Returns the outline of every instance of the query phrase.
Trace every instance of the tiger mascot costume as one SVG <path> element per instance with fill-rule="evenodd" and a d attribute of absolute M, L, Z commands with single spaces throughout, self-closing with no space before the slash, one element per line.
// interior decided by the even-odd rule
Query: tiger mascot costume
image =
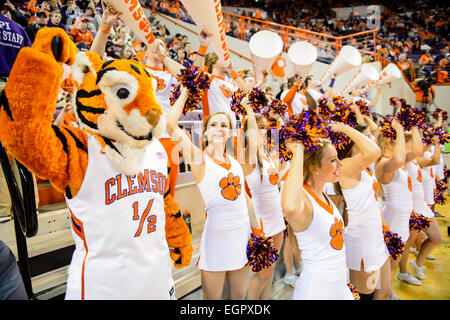
<path fill-rule="evenodd" d="M 65 299 L 174 299 L 174 288 L 171 259 L 176 269 L 189 265 L 192 255 L 191 235 L 170 193 L 168 156 L 156 136 L 164 124 L 160 120 L 161 108 L 155 99 L 151 76 L 140 63 L 130 60 L 116 60 L 104 61 L 94 52 L 77 53 L 75 45 L 61 28 L 44 28 L 39 31 L 31 48 L 23 48 L 18 55 L 5 88 L 0 98 L 0 139 L 10 153 L 40 178 L 49 180 L 56 189 L 64 193 L 71 217 L 75 249 L 70 266 Z M 75 112 L 80 128 L 52 125 L 53 115 L 63 72 L 62 63 L 71 64 L 74 89 Z"/>

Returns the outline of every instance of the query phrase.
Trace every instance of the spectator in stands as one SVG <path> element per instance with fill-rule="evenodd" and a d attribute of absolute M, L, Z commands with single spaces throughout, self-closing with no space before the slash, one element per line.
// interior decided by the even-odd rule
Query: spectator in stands
<path fill-rule="evenodd" d="M 443 83 L 448 81 L 448 73 L 447 69 L 448 61 L 446 58 L 444 58 L 439 61 L 439 67 L 437 73 L 437 82 L 439 83 Z"/>
<path fill-rule="evenodd" d="M 16 260 L 16 258 L 9 247 L 2 241 L 0 241 L 0 266 L 3 266 L 0 270 L 0 300 L 28 300 L 28 298 L 24 285 Z"/>
<path fill-rule="evenodd" d="M 34 41 L 35 37 L 38 30 L 46 26 L 47 26 L 49 18 L 46 12 L 44 11 L 37 11 L 35 15 L 35 21 L 31 23 L 26 27 L 25 31 L 26 31 L 31 42 L 32 44 Z"/>
<path fill-rule="evenodd" d="M 190 67 L 192 65 L 192 61 L 186 57 L 186 52 L 183 50 L 185 49 L 180 48 L 177 52 L 177 58 L 175 59 L 174 60 L 186 68 Z"/>
<path fill-rule="evenodd" d="M 399 56 L 399 60 L 397 64 L 400 69 L 405 75 L 410 82 L 411 80 L 411 64 L 407 61 L 407 57 L 406 53 L 401 53 Z"/>
<path fill-rule="evenodd" d="M 158 21 L 154 30 L 155 30 L 154 35 L 156 37 L 158 37 L 166 39 L 166 37 L 170 35 L 170 32 L 164 25 L 161 21 Z"/>
<path fill-rule="evenodd" d="M 180 41 L 178 39 L 174 39 L 171 46 L 168 51 L 171 59 L 177 59 L 178 53 L 177 53 L 180 48 Z M 181 39 L 181 34 L 180 37 Z"/>
<path fill-rule="evenodd" d="M 64 24 L 64 20 L 67 26 L 72 26 L 78 17 L 81 17 L 82 13 L 79 7 L 76 5 L 74 0 L 69 0 L 67 1 L 67 5 L 65 8 L 65 14 L 63 22 Z"/>
<path fill-rule="evenodd" d="M 9 19 L 17 23 L 23 27 L 24 29 L 28 24 L 28 19 L 22 11 L 17 9 L 16 8 L 9 0 L 6 0 L 4 5 L 2 8 L 2 14 L 6 16 L 6 12 L 10 12 L 9 13 L 11 17 Z"/>
<path fill-rule="evenodd" d="M 89 49 L 90 45 L 91 45 L 94 38 L 93 37 L 92 33 L 87 29 L 87 25 L 89 21 L 89 19 L 85 17 L 79 18 L 79 22 L 74 25 L 70 32 L 70 36 L 71 35 L 73 40 L 76 44 L 79 49 Z"/>
<path fill-rule="evenodd" d="M 419 107 L 420 106 L 424 104 L 433 103 L 435 98 L 435 91 L 433 87 L 431 86 L 426 89 L 428 90 L 424 90 L 419 84 L 425 78 L 417 78 L 414 83 L 414 90 L 416 98 L 416 103 Z"/>
<path fill-rule="evenodd" d="M 192 61 L 192 57 L 191 57 L 193 53 L 191 46 L 191 43 L 189 42 L 185 42 L 183 49 L 184 49 L 186 55 L 186 59 L 187 58 Z"/>
<path fill-rule="evenodd" d="M 96 32 L 98 31 L 101 24 L 101 18 L 96 12 L 94 4 L 90 5 L 86 8 L 84 16 L 88 19 L 89 19 L 89 24 L 92 24 L 91 29 L 90 27 L 91 32 Z"/>
<path fill-rule="evenodd" d="M 61 22 L 62 16 L 59 10 L 54 10 L 50 13 L 49 20 L 47 26 L 50 27 L 57 27 L 61 28 L 67 32 L 67 27 L 63 24 Z"/>
<path fill-rule="evenodd" d="M 120 52 L 120 59 L 128 59 L 137 60 L 135 57 L 135 53 L 132 45 L 128 43 L 124 44 Z"/>

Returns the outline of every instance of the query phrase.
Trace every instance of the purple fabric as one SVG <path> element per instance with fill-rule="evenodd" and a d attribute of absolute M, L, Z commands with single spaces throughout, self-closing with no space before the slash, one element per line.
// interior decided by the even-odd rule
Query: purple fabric
<path fill-rule="evenodd" d="M 23 28 L 19 25 L 13 21 L 0 14 L 0 76 L 8 76 L 10 72 L 18 53 L 19 53 L 20 49 L 26 46 L 31 46 L 31 44 L 27 34 Z"/>

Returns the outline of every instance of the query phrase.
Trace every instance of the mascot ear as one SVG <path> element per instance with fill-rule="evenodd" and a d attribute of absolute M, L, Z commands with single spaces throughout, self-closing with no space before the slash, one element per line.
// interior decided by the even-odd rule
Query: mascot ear
<path fill-rule="evenodd" d="M 71 66 L 72 70 L 72 75 L 74 82 L 75 86 L 79 88 L 79 87 L 83 82 L 86 75 L 90 72 L 92 72 L 95 78 L 98 72 L 101 68 L 104 62 L 101 58 L 97 53 L 91 52 L 85 51 L 87 52 L 81 52 L 77 54 L 75 63 Z"/>

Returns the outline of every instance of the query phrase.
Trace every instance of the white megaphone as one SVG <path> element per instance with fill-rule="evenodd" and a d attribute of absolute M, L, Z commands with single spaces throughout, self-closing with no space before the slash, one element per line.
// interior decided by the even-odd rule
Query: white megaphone
<path fill-rule="evenodd" d="M 133 32 L 148 45 L 152 44 L 154 42 L 155 38 L 153 34 L 149 23 L 140 4 L 138 0 L 106 0 L 115 10 L 121 13 L 121 18 L 126 25 L 130 27 Z"/>
<path fill-rule="evenodd" d="M 290 60 L 293 65 L 295 73 L 300 75 L 303 79 L 307 76 L 317 58 L 317 50 L 315 46 L 306 41 L 298 41 L 291 45 L 288 51 L 288 56 Z"/>
<path fill-rule="evenodd" d="M 249 42 L 249 47 L 252 58 L 253 67 L 256 81 L 259 81 L 261 74 L 265 71 L 270 69 L 277 58 L 283 50 L 283 42 L 280 36 L 274 32 L 266 30 L 261 30 L 263 31 L 256 32 L 251 38 Z"/>
<path fill-rule="evenodd" d="M 212 45 L 216 54 L 220 57 L 227 67 L 231 61 L 229 51 L 226 40 L 226 34 L 225 25 L 222 12 L 221 1 L 219 0 L 181 0 L 183 5 L 198 27 L 213 35 L 212 38 Z"/>
<path fill-rule="evenodd" d="M 362 62 L 362 58 L 360 52 L 352 46 L 347 45 L 343 46 L 339 53 L 330 65 L 328 69 L 323 73 L 319 81 L 322 84 L 331 78 L 333 74 L 339 75 L 344 73 L 350 70 L 355 67 L 359 66 Z"/>
<path fill-rule="evenodd" d="M 397 79 L 401 78 L 402 74 L 400 70 L 395 64 L 391 63 L 390 63 L 379 73 L 379 77 L 374 81 L 371 82 L 361 89 L 363 93 L 371 89 L 375 86 L 380 86 Z"/>
<path fill-rule="evenodd" d="M 348 93 L 354 91 L 354 89 L 363 87 L 368 84 L 378 79 L 379 73 L 374 66 L 367 64 L 363 64 L 359 70 L 347 84 L 338 94 L 343 95 Z"/>

